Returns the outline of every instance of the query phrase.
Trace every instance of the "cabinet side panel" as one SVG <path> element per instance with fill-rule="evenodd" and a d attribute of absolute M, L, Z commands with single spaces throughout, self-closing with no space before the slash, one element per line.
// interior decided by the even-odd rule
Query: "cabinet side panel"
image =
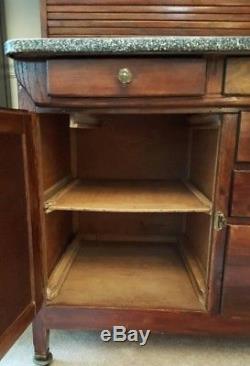
<path fill-rule="evenodd" d="M 71 172 L 70 165 L 70 145 L 69 122 L 69 118 L 67 115 L 47 114 L 41 114 L 39 117 L 40 132 L 41 140 L 42 167 L 43 179 L 43 187 L 44 191 L 50 188 L 66 177 L 70 176 Z"/>
<path fill-rule="evenodd" d="M 71 174 L 70 143 L 70 138 L 69 119 L 68 115 L 58 114 L 41 114 L 39 117 L 41 152 L 43 187 L 44 193 L 47 193 L 51 190 L 58 190 L 57 186 L 63 184 L 70 178 Z M 65 249 L 73 234 L 72 219 L 72 214 L 65 212 L 56 212 L 45 216 L 44 222 L 45 226 L 46 257 L 47 261 L 47 270 L 49 275 Z"/>
<path fill-rule="evenodd" d="M 205 279 L 207 277 L 208 269 L 208 262 L 210 246 L 210 236 L 211 216 L 204 214 L 196 214 L 192 213 L 192 214 L 187 215 L 186 232 L 186 239 L 185 243 L 188 249 L 192 255 L 195 259 Z"/>
<path fill-rule="evenodd" d="M 50 275 L 54 268 L 64 251 L 67 245 L 73 237 L 73 224 L 72 213 L 68 212 L 55 212 L 45 216 L 46 245 L 47 251 L 47 267 L 48 275 Z"/>

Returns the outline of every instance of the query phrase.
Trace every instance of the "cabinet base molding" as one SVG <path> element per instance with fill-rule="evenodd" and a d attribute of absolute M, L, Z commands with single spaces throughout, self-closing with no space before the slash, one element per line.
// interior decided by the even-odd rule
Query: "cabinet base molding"
<path fill-rule="evenodd" d="M 128 329 L 141 329 L 145 330 L 149 329 L 154 333 L 161 333 L 190 335 L 219 336 L 249 336 L 250 332 L 250 319 L 235 317 L 224 317 L 219 315 L 215 316 L 206 312 L 198 311 L 160 310 L 143 310 L 111 309 L 85 308 L 78 306 L 49 306 L 42 309 L 44 320 L 44 326 L 49 329 L 91 330 L 98 331 L 104 329 L 109 329 L 115 324 L 122 324 Z"/>

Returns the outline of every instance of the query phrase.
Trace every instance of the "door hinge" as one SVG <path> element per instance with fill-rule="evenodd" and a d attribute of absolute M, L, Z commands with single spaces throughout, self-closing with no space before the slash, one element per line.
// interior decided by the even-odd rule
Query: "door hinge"
<path fill-rule="evenodd" d="M 216 211 L 215 213 L 214 220 L 214 228 L 216 231 L 220 231 L 221 230 L 225 227 L 226 227 L 227 223 L 227 220 L 224 214 L 220 211 Z"/>
<path fill-rule="evenodd" d="M 44 206 L 45 212 L 46 214 L 50 213 L 54 211 L 53 207 L 55 204 L 55 202 L 53 201 L 48 201 L 46 202 L 45 202 Z"/>

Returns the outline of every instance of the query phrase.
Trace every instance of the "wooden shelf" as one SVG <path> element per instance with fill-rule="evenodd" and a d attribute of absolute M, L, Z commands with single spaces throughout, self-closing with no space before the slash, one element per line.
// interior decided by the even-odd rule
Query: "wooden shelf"
<path fill-rule="evenodd" d="M 70 246 L 68 251 L 59 263 L 51 276 L 48 286 L 48 294 L 55 294 L 49 297 L 48 304 L 107 308 L 118 308 L 163 309 L 174 308 L 179 309 L 204 310 L 192 285 L 190 278 L 176 246 L 172 244 L 156 242 L 152 243 L 138 242 L 111 242 L 83 241 L 78 243 L 78 248 Z"/>
<path fill-rule="evenodd" d="M 45 208 L 47 213 L 57 210 L 72 211 L 111 212 L 129 212 L 134 213 L 139 212 L 143 213 L 148 212 L 168 213 L 175 212 L 202 212 L 211 213 L 211 202 L 205 198 L 202 194 L 192 187 L 179 181 L 126 181 L 118 180 L 114 181 L 104 180 L 88 181 L 75 180 L 60 190 L 45 203 Z"/>

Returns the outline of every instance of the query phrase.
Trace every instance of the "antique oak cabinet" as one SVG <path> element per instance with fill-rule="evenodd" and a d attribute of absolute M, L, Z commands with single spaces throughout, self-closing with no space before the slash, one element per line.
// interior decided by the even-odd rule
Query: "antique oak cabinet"
<path fill-rule="evenodd" d="M 4 354 L 32 320 L 36 363 L 45 366 L 52 361 L 49 345 L 49 329 L 78 329 L 99 330 L 122 324 L 131 329 L 149 329 L 154 332 L 223 335 L 250 335 L 250 38 L 249 1 L 216 0 L 160 0 L 150 1 L 134 0 L 81 0 L 69 1 L 50 0 L 42 2 L 43 35 L 48 38 L 10 41 L 6 43 L 6 54 L 13 58 L 19 86 L 20 111 L 0 110 L 0 231 L 1 235 L 0 296 L 0 356 Z"/>

